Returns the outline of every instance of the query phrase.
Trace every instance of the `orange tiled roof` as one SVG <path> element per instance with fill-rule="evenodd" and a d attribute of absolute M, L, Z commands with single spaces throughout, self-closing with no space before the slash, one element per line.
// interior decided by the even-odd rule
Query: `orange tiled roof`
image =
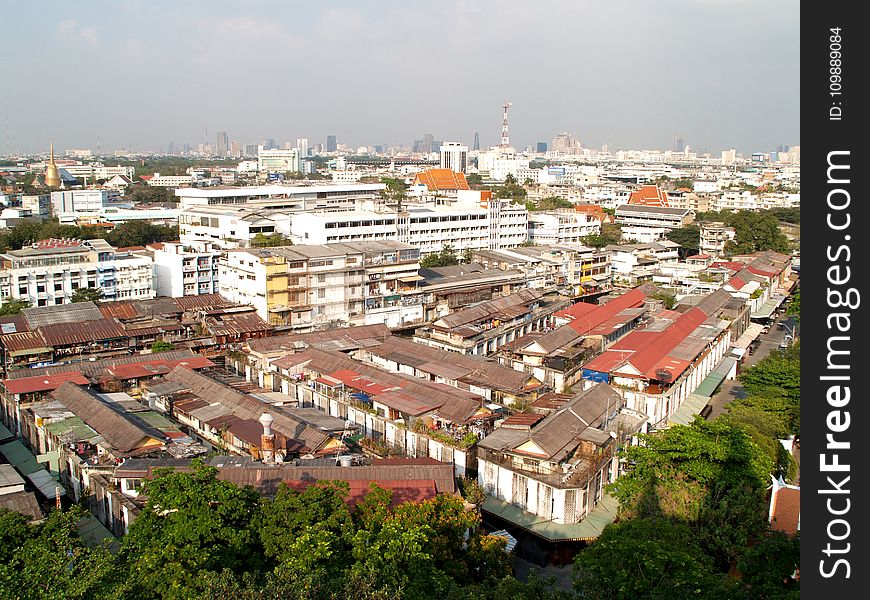
<path fill-rule="evenodd" d="M 657 185 L 645 185 L 631 193 L 629 200 L 629 204 L 652 206 L 668 207 L 669 206 L 667 193 L 663 190 L 659 189 Z"/>
<path fill-rule="evenodd" d="M 469 190 L 470 188 L 463 173 L 458 173 L 450 169 L 430 169 L 419 173 L 415 176 L 414 184 L 425 184 L 430 191 L 439 190 Z"/>
<path fill-rule="evenodd" d="M 574 209 L 578 212 L 584 213 L 596 218 L 602 222 L 606 220 L 610 222 L 614 222 L 614 217 L 608 214 L 604 211 L 602 206 L 595 204 L 590 204 L 588 205 L 575 205 Z"/>

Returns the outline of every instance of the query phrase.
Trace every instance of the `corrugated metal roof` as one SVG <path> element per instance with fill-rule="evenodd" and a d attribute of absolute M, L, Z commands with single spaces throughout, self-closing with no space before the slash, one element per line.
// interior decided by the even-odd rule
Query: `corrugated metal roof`
<path fill-rule="evenodd" d="M 82 302 L 76 303 L 29 308 L 21 310 L 31 330 L 41 326 L 63 323 L 76 323 L 100 320 L 104 318 L 100 310 L 94 302 Z"/>
<path fill-rule="evenodd" d="M 7 379 L 3 381 L 3 387 L 11 394 L 20 394 L 54 390 L 61 386 L 64 382 L 69 381 L 82 385 L 87 385 L 91 382 L 79 371 L 68 371 L 61 373 L 15 379 Z"/>
<path fill-rule="evenodd" d="M 52 393 L 53 397 L 68 408 L 102 436 L 113 449 L 125 453 L 138 449 L 150 439 L 162 440 L 164 436 L 156 429 L 140 424 L 127 414 L 116 411 L 88 390 L 68 381 Z"/>

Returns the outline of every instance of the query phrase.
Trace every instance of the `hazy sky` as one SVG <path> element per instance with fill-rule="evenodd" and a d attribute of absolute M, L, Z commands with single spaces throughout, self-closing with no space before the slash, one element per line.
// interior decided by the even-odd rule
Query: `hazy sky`
<path fill-rule="evenodd" d="M 218 130 L 245 144 L 269 137 L 280 143 L 300 137 L 324 144 L 327 133 L 350 145 L 409 144 L 427 134 L 471 144 L 477 130 L 483 147 L 499 143 L 502 102 L 510 100 L 511 143 L 519 149 L 568 130 L 589 147 L 670 149 L 677 133 L 693 148 L 715 152 L 732 146 L 745 153 L 799 144 L 799 0 L 479 0 L 326 2 L 257 0 L 164 1 L 150 0 L 65 2 L 4 3 L 0 52 L 3 56 L 0 155 L 9 150 L 9 137 L 22 152 L 46 149 L 51 138 L 59 149 L 76 147 L 114 149 L 156 150 L 185 143 L 215 142 Z"/>

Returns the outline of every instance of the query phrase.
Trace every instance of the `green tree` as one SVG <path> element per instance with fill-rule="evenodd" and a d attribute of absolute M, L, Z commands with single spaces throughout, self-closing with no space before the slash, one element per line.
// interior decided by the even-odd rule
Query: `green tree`
<path fill-rule="evenodd" d="M 260 500 L 259 494 L 250 487 L 240 488 L 231 483 L 217 480 L 217 469 L 194 459 L 191 472 L 174 472 L 168 469 L 159 469 L 155 478 L 146 483 L 143 492 L 148 501 L 123 540 L 120 559 L 128 576 L 122 587 L 122 595 L 132 597 L 141 595 L 174 598 L 190 597 L 188 590 L 189 584 L 206 571 L 218 573 L 226 568 L 240 574 L 261 566 L 262 550 L 256 530 L 250 526 Z"/>
<path fill-rule="evenodd" d="M 288 246 L 294 245 L 291 239 L 279 233 L 275 233 L 268 236 L 262 233 L 258 233 L 251 239 L 251 246 L 259 248 L 267 247 Z"/>
<path fill-rule="evenodd" d="M 620 244 L 622 241 L 621 225 L 613 223 L 602 223 L 600 234 L 592 234 L 582 238 L 584 244 L 596 248 L 601 248 L 610 245 Z"/>
<path fill-rule="evenodd" d="M 735 229 L 735 239 L 726 243 L 725 251 L 729 254 L 748 254 L 765 250 L 772 250 L 782 253 L 788 252 L 788 241 L 784 234 L 779 230 L 779 222 L 776 217 L 768 212 L 755 212 L 743 210 L 730 214 L 726 224 Z"/>
<path fill-rule="evenodd" d="M 792 295 L 790 303 L 786 311 L 786 315 L 793 317 L 798 324 L 800 321 L 800 289 Z"/>
<path fill-rule="evenodd" d="M 711 562 L 697 542 L 693 530 L 687 525 L 659 517 L 646 517 L 608 525 L 597 540 L 575 557 L 574 588 L 582 597 L 592 600 L 628 600 L 636 598 L 706 598 L 712 589 L 722 586 L 722 576 L 714 574 Z"/>
<path fill-rule="evenodd" d="M 680 245 L 683 249 L 698 250 L 700 245 L 700 227 L 694 223 L 680 228 L 672 230 L 665 235 L 667 239 Z"/>
<path fill-rule="evenodd" d="M 440 253 L 433 253 L 426 256 L 420 261 L 420 266 L 423 268 L 431 268 L 458 265 L 460 261 L 451 245 L 445 245 Z"/>
<path fill-rule="evenodd" d="M 162 340 L 156 340 L 151 346 L 152 353 L 158 353 L 172 350 L 176 347 L 172 343 Z"/>
<path fill-rule="evenodd" d="M 541 199 L 532 205 L 535 207 L 529 210 L 546 211 L 567 208 L 574 208 L 575 204 L 568 200 L 554 196 L 550 196 Z"/>
<path fill-rule="evenodd" d="M 658 289 L 651 293 L 648 297 L 662 301 L 664 305 L 664 308 L 669 310 L 673 308 L 676 303 L 676 296 L 663 290 Z"/>
<path fill-rule="evenodd" d="M 0 316 L 19 315 L 23 309 L 30 307 L 30 303 L 28 300 L 16 299 L 11 299 L 1 305 L 0 306 Z"/>
<path fill-rule="evenodd" d="M 707 421 L 697 417 L 690 425 L 679 425 L 642 437 L 645 445 L 629 447 L 624 456 L 634 468 L 611 484 L 611 493 L 620 500 L 620 514 L 628 517 L 665 516 L 691 522 L 697 521 L 708 495 L 716 485 L 723 485 L 726 489 L 734 489 L 746 483 L 761 497 L 767 485 L 773 466 L 742 429 L 734 424 L 719 420 Z"/>
<path fill-rule="evenodd" d="M 25 524 L 16 516 L 11 516 L 5 509 L 0 509 L 0 537 L 3 541 L 4 560 L 0 561 L 0 598 L 56 599 L 99 598 L 108 597 L 114 585 L 113 557 L 106 547 L 89 547 L 78 535 L 78 524 L 86 515 L 85 509 L 75 506 L 66 511 L 55 510 L 40 524 Z"/>
<path fill-rule="evenodd" d="M 101 288 L 77 288 L 74 292 L 71 298 L 71 303 L 92 302 L 97 302 L 102 298 L 103 292 Z"/>

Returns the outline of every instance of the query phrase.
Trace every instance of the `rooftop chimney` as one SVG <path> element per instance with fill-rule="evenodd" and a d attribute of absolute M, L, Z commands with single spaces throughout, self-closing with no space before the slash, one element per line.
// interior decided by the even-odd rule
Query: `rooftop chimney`
<path fill-rule="evenodd" d="M 269 463 L 274 462 L 275 454 L 274 450 L 275 438 L 271 428 L 274 418 L 268 413 L 263 413 L 259 419 L 259 421 L 263 427 L 263 433 L 261 436 L 261 455 L 264 463 Z"/>

